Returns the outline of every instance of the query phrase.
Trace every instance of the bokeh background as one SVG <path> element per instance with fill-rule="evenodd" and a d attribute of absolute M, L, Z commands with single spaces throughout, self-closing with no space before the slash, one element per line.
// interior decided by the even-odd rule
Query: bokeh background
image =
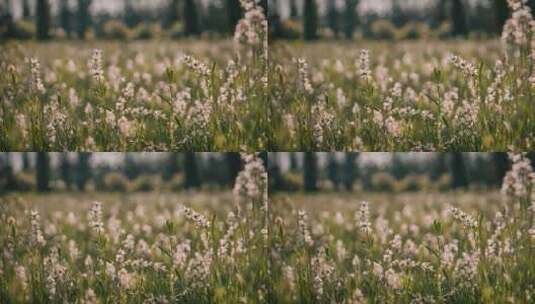
<path fill-rule="evenodd" d="M 228 191 L 232 189 L 236 177 L 244 165 L 239 153 L 32 153 L 24 153 L 0 153 L 0 194 L 12 192 L 38 192 L 42 193 L 49 192 L 59 193 L 80 192 L 178 192 L 191 189 L 201 191 Z"/>
<path fill-rule="evenodd" d="M 270 25 L 272 38 L 315 40 L 320 39 L 349 39 L 362 38 L 380 40 L 398 40 L 432 38 L 448 39 L 453 37 L 486 38 L 500 35 L 505 22 L 510 15 L 506 0 L 269 0 Z M 535 6 L 535 1 L 529 0 L 528 3 L 532 10 Z"/>
<path fill-rule="evenodd" d="M 397 193 L 404 192 L 446 192 L 455 190 L 466 191 L 479 191 L 496 190 L 501 187 L 502 180 L 510 165 L 507 154 L 502 152 L 492 153 L 338 153 L 281 153 L 269 153 L 269 179 L 270 193 L 281 192 L 305 192 L 309 193 L 326 192 L 342 194 L 344 193 L 359 192 Z M 535 154 L 531 153 L 530 158 L 535 160 Z"/>
<path fill-rule="evenodd" d="M 1 0 L 0 5 L 0 39 L 32 39 L 36 38 L 40 40 L 77 38 L 78 39 L 95 39 L 142 40 L 160 38 L 179 39 L 188 37 L 207 38 L 222 38 L 232 36 L 236 25 L 244 13 L 238 0 L 60 0 Z M 267 0 L 259 1 L 266 12 Z"/>

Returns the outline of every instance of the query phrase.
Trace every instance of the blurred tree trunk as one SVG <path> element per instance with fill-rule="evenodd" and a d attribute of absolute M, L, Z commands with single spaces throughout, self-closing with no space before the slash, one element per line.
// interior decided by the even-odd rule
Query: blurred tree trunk
<path fill-rule="evenodd" d="M 447 0 L 438 0 L 435 11 L 436 17 L 436 25 L 437 27 L 441 25 L 447 21 L 447 8 L 446 4 Z"/>
<path fill-rule="evenodd" d="M 345 38 L 349 40 L 353 38 L 354 33 L 357 22 L 357 12 L 356 12 L 359 0 L 346 0 L 345 3 L 345 18 L 344 30 Z"/>
<path fill-rule="evenodd" d="M 9 152 L 5 152 L 0 155 L 1 157 L 3 154 L 3 159 L 0 159 L 0 185 L 2 181 L 3 178 L 5 182 L 4 185 L 4 189 L 0 189 L 0 193 L 4 191 L 4 190 L 9 191 L 17 190 L 18 187 L 16 178 L 15 178 L 13 170 L 13 167 L 11 163 L 11 155 Z"/>
<path fill-rule="evenodd" d="M 264 168 L 267 168 L 268 166 L 268 153 L 264 151 L 263 152 L 259 152 L 258 155 L 259 158 L 262 159 Z"/>
<path fill-rule="evenodd" d="M 327 171 L 329 179 L 333 185 L 334 189 L 338 191 L 339 181 L 340 183 L 340 178 L 338 170 L 338 163 L 337 161 L 334 153 L 328 153 Z"/>
<path fill-rule="evenodd" d="M 71 189 L 72 180 L 71 175 L 71 166 L 70 162 L 68 158 L 68 153 L 61 153 L 60 162 L 60 167 L 61 175 L 65 185 L 66 189 L 69 190 Z"/>
<path fill-rule="evenodd" d="M 68 38 L 69 37 L 71 36 L 72 24 L 72 17 L 70 9 L 68 4 L 68 0 L 62 0 L 60 10 L 60 23 Z"/>
<path fill-rule="evenodd" d="M 264 15 L 267 16 L 268 14 L 268 1 L 266 0 L 260 0 L 259 4 L 260 6 L 263 10 Z"/>
<path fill-rule="evenodd" d="M 235 30 L 237 24 L 241 18 L 242 14 L 242 9 L 239 0 L 226 0 L 226 7 L 228 22 L 228 29 L 230 34 L 233 34 Z"/>
<path fill-rule="evenodd" d="M 186 189 L 193 188 L 200 188 L 201 182 L 199 176 L 198 168 L 196 160 L 196 155 L 192 152 L 186 152 L 183 159 L 184 163 L 183 165 L 184 171 L 185 176 L 184 185 Z"/>
<path fill-rule="evenodd" d="M 168 156 L 166 161 L 165 162 L 165 166 L 163 169 L 162 179 L 165 181 L 168 181 L 172 179 L 174 175 L 176 175 L 179 171 L 179 165 L 178 154 L 173 152 L 170 152 Z"/>
<path fill-rule="evenodd" d="M 169 7 L 167 19 L 164 24 L 164 27 L 168 29 L 172 27 L 173 27 L 174 24 L 180 20 L 180 11 L 179 0 L 170 0 L 169 5 Z"/>
<path fill-rule="evenodd" d="M 447 153 L 435 153 L 435 158 L 432 165 L 431 178 L 434 181 L 439 180 L 442 175 L 446 174 L 448 170 L 447 161 Z"/>
<path fill-rule="evenodd" d="M 452 23 L 453 29 L 452 27 L 452 32 L 453 36 L 466 36 L 468 33 L 466 18 L 466 14 L 465 7 L 462 0 L 452 0 L 451 13 Z"/>
<path fill-rule="evenodd" d="M 494 167 L 494 173 L 495 183 L 497 186 L 501 186 L 503 179 L 505 176 L 510 166 L 509 164 L 509 160 L 506 152 L 493 152 L 492 154 L 491 152 L 491 157 Z"/>
<path fill-rule="evenodd" d="M 408 175 L 410 170 L 407 167 L 405 163 L 401 158 L 401 155 L 398 153 L 394 153 L 392 158 L 391 167 L 390 169 L 392 176 L 398 180 L 402 179 Z"/>
<path fill-rule="evenodd" d="M 402 27 L 407 21 L 407 19 L 401 7 L 400 2 L 399 0 L 392 0 L 392 17 L 391 17 L 393 25 L 398 28 Z"/>
<path fill-rule="evenodd" d="M 344 170 L 343 175 L 343 180 L 344 186 L 348 192 L 353 190 L 354 183 L 358 175 L 358 167 L 356 163 L 360 154 L 357 152 L 346 152 L 345 155 L 344 165 L 343 170 Z"/>
<path fill-rule="evenodd" d="M 85 191 L 86 186 L 88 181 L 91 177 L 91 168 L 89 162 L 91 157 L 91 153 L 81 152 L 82 153 L 78 153 L 78 162 L 76 168 L 76 185 L 79 191 Z"/>
<path fill-rule="evenodd" d="M 28 0 L 23 0 L 22 3 L 22 15 L 24 19 L 27 19 L 31 17 L 30 7 L 29 4 Z"/>
<path fill-rule="evenodd" d="M 504 25 L 509 17 L 510 13 L 509 6 L 508 8 L 507 0 L 493 0 L 495 23 L 496 28 L 495 29 L 496 33 L 500 34 L 503 30 Z"/>
<path fill-rule="evenodd" d="M 27 152 L 23 152 L 22 155 L 22 170 L 25 172 L 29 171 L 31 168 L 29 157 L 28 153 Z"/>
<path fill-rule="evenodd" d="M 295 172 L 299 170 L 299 167 L 297 158 L 297 154 L 294 152 L 290 152 L 289 155 L 289 167 L 290 171 Z"/>
<path fill-rule="evenodd" d="M 304 183 L 304 188 L 306 192 L 312 192 L 317 190 L 317 165 L 316 154 L 312 152 L 305 152 L 304 159 L 304 177 L 303 175 Z"/>
<path fill-rule="evenodd" d="M 269 165 L 268 170 L 269 182 L 268 180 L 269 187 L 269 191 L 278 191 L 285 190 L 286 186 L 283 178 L 281 173 L 281 169 L 278 160 L 278 154 L 276 153 L 271 153 L 269 156 Z"/>
<path fill-rule="evenodd" d="M 47 0 L 37 0 L 37 5 L 36 9 L 37 15 L 36 22 L 37 38 L 40 40 L 45 40 L 50 38 L 50 17 L 51 19 L 50 12 L 50 6 Z"/>
<path fill-rule="evenodd" d="M 304 39 L 309 41 L 314 40 L 318 38 L 317 34 L 319 21 L 317 4 L 315 0 L 305 0 L 304 5 L 304 16 L 303 20 L 304 34 Z"/>
<path fill-rule="evenodd" d="M 532 15 L 535 14 L 535 0 L 528 0 L 528 4 L 527 2 L 528 6 L 532 9 L 531 10 Z"/>
<path fill-rule="evenodd" d="M 296 0 L 289 0 L 290 4 L 290 17 L 293 21 L 294 20 L 298 18 L 298 10 L 296 2 Z"/>
<path fill-rule="evenodd" d="M 140 173 L 132 154 L 128 153 L 124 153 L 124 166 L 123 171 L 126 177 L 130 180 L 132 180 L 136 178 L 140 175 Z"/>
<path fill-rule="evenodd" d="M 241 159 L 240 154 L 235 152 L 228 152 L 230 153 L 225 153 L 225 158 L 228 170 L 228 183 L 229 185 L 233 185 L 237 176 L 242 168 Z"/>
<path fill-rule="evenodd" d="M 463 188 L 467 188 L 468 184 L 467 174 L 466 173 L 466 168 L 463 153 L 457 152 L 451 154 L 451 162 L 450 166 L 452 177 L 452 186 L 454 189 Z"/>
<path fill-rule="evenodd" d="M 78 0 L 78 5 L 77 28 L 77 32 L 79 39 L 85 39 L 86 33 L 90 23 L 90 19 L 91 17 L 90 12 L 90 8 L 92 1 L 93 0 Z"/>
<path fill-rule="evenodd" d="M 338 22 L 339 18 L 338 13 L 336 6 L 336 0 L 329 0 L 328 5 L 327 18 L 329 27 L 333 33 L 334 37 L 337 38 L 338 36 L 339 30 L 339 26 Z"/>
<path fill-rule="evenodd" d="M 40 192 L 45 192 L 50 190 L 49 186 L 50 176 L 50 170 L 49 157 L 48 153 L 44 152 L 37 152 L 36 170 L 36 176 L 37 190 Z"/>
<path fill-rule="evenodd" d="M 185 0 L 184 7 L 184 30 L 185 36 L 197 36 L 201 33 L 200 28 L 198 12 L 195 0 Z"/>

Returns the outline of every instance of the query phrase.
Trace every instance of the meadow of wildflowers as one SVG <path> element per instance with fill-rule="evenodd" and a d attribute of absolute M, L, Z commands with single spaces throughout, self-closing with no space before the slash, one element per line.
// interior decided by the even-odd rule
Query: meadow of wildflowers
<path fill-rule="evenodd" d="M 5 151 L 154 151 L 216 151 L 263 150 L 267 143 L 267 33 L 267 22 L 261 8 L 253 1 L 241 1 L 246 13 L 236 28 L 233 42 L 219 41 L 210 42 L 194 41 L 173 42 L 169 41 L 152 41 L 129 44 L 113 42 L 93 42 L 72 44 L 59 42 L 44 44 L 9 42 L 0 46 L 0 93 L 1 97 L 0 118 L 0 150 Z"/>
<path fill-rule="evenodd" d="M 463 41 L 441 42 L 437 41 L 397 42 L 393 44 L 368 42 L 299 44 L 282 42 L 270 45 L 270 57 L 274 60 L 269 69 L 271 120 L 272 131 L 270 141 L 274 150 L 319 151 L 347 150 L 378 151 L 505 151 L 511 146 L 518 150 L 529 151 L 535 147 L 535 109 L 534 105 L 535 65 L 535 21 L 525 1 L 513 0 L 508 3 L 514 13 L 504 27 L 501 41 Z"/>
<path fill-rule="evenodd" d="M 232 194 L 208 195 L 204 193 L 182 195 L 183 201 L 176 201 L 176 195 L 154 195 L 150 203 L 146 202 L 147 197 L 126 196 L 118 197 L 104 197 L 104 202 L 89 201 L 83 196 L 69 198 L 59 204 L 53 202 L 14 196 L 0 200 L 0 242 L 2 250 L 0 264 L 0 298 L 2 303 L 266 303 L 269 291 L 267 232 L 268 217 L 266 184 L 267 176 L 261 161 L 256 155 L 244 155 L 245 167 L 238 177 Z"/>
<path fill-rule="evenodd" d="M 383 200 L 359 201 L 355 198 L 330 194 L 321 198 L 276 196 L 270 198 L 273 222 L 270 236 L 273 286 L 275 303 L 533 303 L 535 295 L 535 174 L 528 159 L 522 154 L 511 155 L 513 166 L 504 179 L 501 193 L 479 195 L 467 193 L 429 194 L 412 194 L 402 197 L 383 197 Z"/>

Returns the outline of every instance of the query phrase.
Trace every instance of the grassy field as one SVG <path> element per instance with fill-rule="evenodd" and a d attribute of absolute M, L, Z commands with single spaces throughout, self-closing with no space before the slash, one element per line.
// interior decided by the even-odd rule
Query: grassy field
<path fill-rule="evenodd" d="M 506 44 L 499 40 L 477 41 L 455 41 L 411 41 L 394 43 L 362 41 L 347 43 L 322 42 L 307 44 L 296 42 L 281 42 L 270 45 L 270 55 L 273 61 L 269 70 L 272 130 L 271 141 L 275 151 L 294 150 L 328 151 L 339 150 L 388 151 L 505 151 L 510 146 L 523 151 L 534 148 L 535 110 L 532 105 L 534 96 L 534 58 L 529 44 Z"/>
<path fill-rule="evenodd" d="M 281 303 L 532 303 L 535 298 L 535 204 L 533 197 L 535 177 L 524 159 L 518 159 L 505 181 L 504 192 L 492 191 L 485 193 L 470 192 L 378 194 L 341 194 L 297 195 L 277 194 L 272 198 L 273 222 L 271 245 L 271 270 L 276 302 Z"/>
<path fill-rule="evenodd" d="M 174 151 L 183 150 L 206 151 L 239 151 L 241 147 L 258 150 L 265 146 L 266 121 L 264 77 L 265 61 L 253 56 L 239 56 L 231 42 L 211 42 L 187 41 L 181 42 L 149 41 L 129 44 L 117 42 L 98 42 L 86 43 L 58 42 L 46 44 L 26 43 L 12 43 L 2 46 L 0 58 L 0 88 L 3 98 L 0 116 L 4 124 L 0 131 L 0 149 L 6 151 L 20 150 L 43 151 L 83 150 L 90 151 Z"/>
<path fill-rule="evenodd" d="M 0 93 L 2 97 L 0 109 L 0 150 L 5 151 L 212 151 L 263 151 L 267 144 L 267 21 L 255 3 L 242 2 L 247 12 L 236 29 L 234 40 L 222 41 L 183 40 L 179 42 L 156 40 L 131 43 L 124 42 L 70 41 L 44 43 L 22 42 L 9 42 L 0 46 Z"/>
<path fill-rule="evenodd" d="M 258 157 L 247 157 L 244 171 L 238 176 L 233 192 L 202 192 L 115 194 L 90 193 L 12 194 L 0 198 L 0 245 L 3 249 L 0 262 L 0 298 L 2 303 L 265 303 L 269 293 L 267 251 L 267 177 Z"/>

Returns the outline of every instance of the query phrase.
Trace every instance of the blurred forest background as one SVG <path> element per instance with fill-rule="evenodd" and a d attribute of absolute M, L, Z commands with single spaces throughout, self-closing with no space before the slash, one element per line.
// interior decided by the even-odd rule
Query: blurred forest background
<path fill-rule="evenodd" d="M 186 189 L 220 190 L 232 189 L 236 177 L 243 166 L 241 158 L 239 153 L 47 153 L 29 152 L 27 153 L 0 153 L 0 193 L 35 191 L 41 192 L 56 191 L 91 191 L 128 192 L 175 191 Z M 267 162 L 267 153 L 260 155 Z"/>
<path fill-rule="evenodd" d="M 0 39 L 31 39 L 36 38 L 40 40 L 73 38 L 82 39 L 139 39 L 201 37 L 221 38 L 233 35 L 235 28 L 243 13 L 239 0 L 0 0 Z M 260 5 L 267 11 L 267 0 L 260 0 Z"/>
<path fill-rule="evenodd" d="M 323 191 L 349 191 L 394 192 L 467 190 L 487 190 L 501 187 L 502 180 L 510 166 L 507 153 L 353 153 L 282 153 L 269 153 L 268 169 L 270 193 L 281 191 L 289 192 L 298 191 L 312 192 Z M 528 155 L 533 162 L 535 158 L 535 152 Z"/>
<path fill-rule="evenodd" d="M 423 39 L 427 38 L 444 39 L 453 37 L 482 38 L 494 37 L 501 34 L 504 23 L 510 15 L 506 0 L 269 0 L 269 21 L 271 38 L 314 40 L 322 38 L 343 38 L 347 39 L 362 38 L 384 40 Z M 535 6 L 535 0 L 528 0 L 528 4 L 533 10 Z"/>

